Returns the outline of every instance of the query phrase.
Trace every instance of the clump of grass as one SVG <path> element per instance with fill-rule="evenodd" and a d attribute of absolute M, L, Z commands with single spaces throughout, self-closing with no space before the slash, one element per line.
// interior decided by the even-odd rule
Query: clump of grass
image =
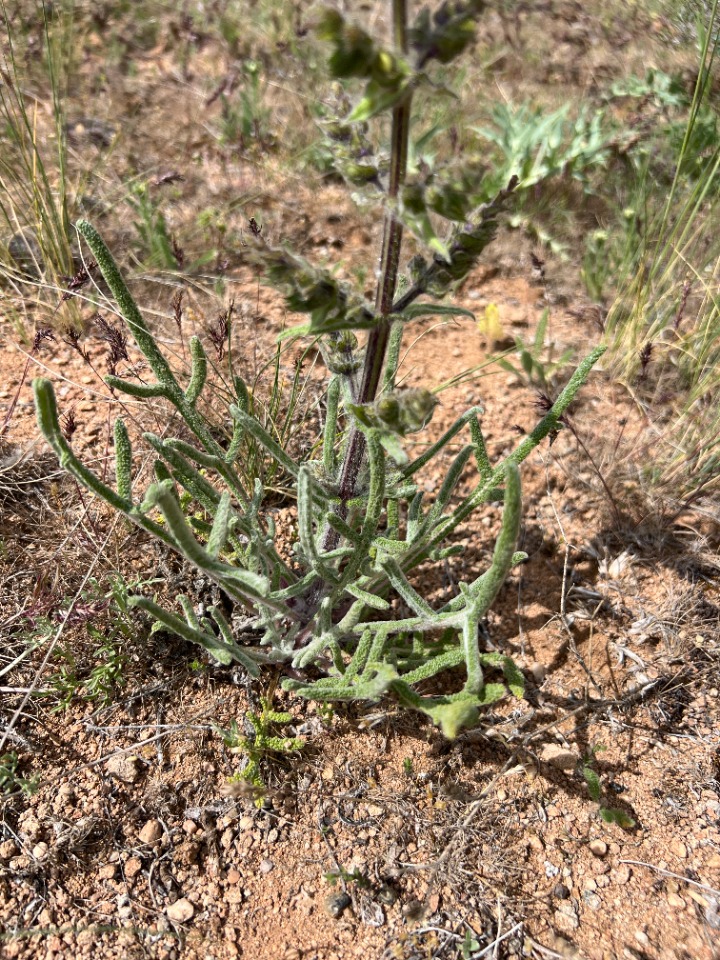
<path fill-rule="evenodd" d="M 720 135 L 717 131 L 710 147 L 698 153 L 698 128 L 706 114 L 717 47 L 717 2 L 713 3 L 702 38 L 700 68 L 685 130 L 676 159 L 674 178 L 664 202 L 654 207 L 648 200 L 643 219 L 645 228 L 637 243 L 632 270 L 622 279 L 616 299 L 609 311 L 606 328 L 611 368 L 619 379 L 629 386 L 646 419 L 648 441 L 655 454 L 644 468 L 644 477 L 650 488 L 683 507 L 704 499 L 714 502 L 720 489 L 720 307 L 716 283 L 720 274 L 720 246 L 714 226 L 720 209 Z"/>
<path fill-rule="evenodd" d="M 0 122 L 3 128 L 3 148 L 0 155 L 0 280 L 6 291 L 5 304 L 19 331 L 24 333 L 29 312 L 46 320 L 57 305 L 57 293 L 63 278 L 74 275 L 68 162 L 64 108 L 68 44 L 72 35 L 72 17 L 69 5 L 59 4 L 52 15 L 43 4 L 42 13 L 44 52 L 52 110 L 52 130 L 47 129 L 37 101 L 30 94 L 19 68 L 15 30 L 5 0 L 0 0 L 4 37 L 2 64 L 3 81 L 0 85 Z M 54 138 L 55 153 L 48 146 Z"/>

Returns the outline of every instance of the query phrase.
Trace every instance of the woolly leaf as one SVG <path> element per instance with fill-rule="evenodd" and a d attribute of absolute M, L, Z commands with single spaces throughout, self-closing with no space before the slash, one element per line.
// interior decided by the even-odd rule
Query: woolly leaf
<path fill-rule="evenodd" d="M 636 826 L 636 821 L 632 818 L 624 811 L 620 809 L 613 809 L 601 807 L 599 811 L 600 816 L 603 821 L 617 825 L 624 829 L 631 829 Z"/>

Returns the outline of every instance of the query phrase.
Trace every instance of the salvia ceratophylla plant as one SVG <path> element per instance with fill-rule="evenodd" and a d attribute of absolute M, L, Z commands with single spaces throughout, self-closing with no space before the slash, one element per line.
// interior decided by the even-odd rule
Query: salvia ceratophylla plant
<path fill-rule="evenodd" d="M 495 235 L 498 219 L 518 185 L 515 178 L 491 198 L 483 195 L 483 169 L 476 159 L 442 170 L 407 173 L 412 97 L 423 88 L 447 96 L 432 77 L 433 65 L 451 63 L 473 39 L 475 22 L 486 6 L 482 0 L 445 0 L 433 13 L 423 9 L 410 27 L 406 0 L 392 0 L 393 47 L 387 50 L 334 9 L 325 13 L 319 29 L 330 46 L 329 69 L 339 82 L 359 81 L 364 90 L 354 106 L 343 92 L 341 115 L 325 124 L 338 169 L 352 189 L 382 202 L 384 227 L 377 294 L 373 304 L 336 277 L 285 247 L 273 246 L 252 222 L 247 254 L 294 312 L 308 315 L 308 323 L 285 334 L 317 339 L 328 373 L 325 423 L 320 460 L 295 460 L 253 414 L 248 390 L 241 377 L 233 376 L 235 398 L 228 408 L 235 429 L 229 442 L 221 443 L 197 405 L 206 385 L 208 361 L 200 338 L 190 340 L 191 374 L 182 385 L 146 323 L 103 240 L 87 221 L 77 224 L 156 382 L 145 384 L 108 376 L 109 387 L 141 400 L 165 399 L 177 412 L 195 441 L 143 434 L 155 454 L 155 479 L 141 497 L 135 489 L 131 441 L 121 418 L 115 424 L 116 485 L 113 489 L 79 460 L 61 431 L 53 388 L 46 379 L 34 381 L 39 426 L 67 471 L 112 507 L 184 557 L 218 585 L 244 614 L 240 628 L 217 607 L 200 617 L 187 597 L 179 597 L 181 611 L 168 610 L 145 596 L 133 601 L 170 632 L 201 645 L 220 663 L 238 662 L 254 677 L 264 663 L 288 664 L 284 687 L 316 700 L 375 700 L 392 693 L 402 705 L 424 712 L 450 737 L 477 719 L 479 709 L 507 694 L 522 695 L 523 676 L 508 656 L 481 650 L 480 626 L 511 568 L 526 556 L 515 551 L 521 520 L 520 462 L 554 430 L 603 351 L 593 350 L 531 433 L 501 463 L 490 464 L 480 423 L 481 407 L 472 407 L 418 457 L 409 459 L 402 440 L 428 426 L 436 401 L 430 390 L 396 388 L 395 379 L 405 327 L 421 315 L 468 313 L 440 302 L 467 276 Z M 447 539 L 481 503 L 504 500 L 502 524 L 489 568 L 436 610 L 412 585 L 413 573 L 423 562 L 440 561 L 457 551 Z M 292 478 L 297 490 L 297 546 L 292 564 L 281 556 L 260 480 L 250 489 L 236 461 L 248 435 Z M 431 505 L 427 506 L 415 481 L 418 472 L 465 430 L 469 441 L 455 456 Z M 418 684 L 453 668 L 463 668 L 466 681 L 458 692 L 441 696 L 422 695 Z M 404 233 L 411 232 L 429 253 L 411 258 L 402 292 L 397 288 Z M 369 137 L 369 121 L 388 112 L 391 116 L 390 146 L 385 158 Z M 473 489 L 456 503 L 452 496 L 469 461 L 473 460 L 478 475 Z M 400 597 L 409 615 L 398 620 L 391 612 Z M 354 334 L 365 330 L 363 347 Z"/>

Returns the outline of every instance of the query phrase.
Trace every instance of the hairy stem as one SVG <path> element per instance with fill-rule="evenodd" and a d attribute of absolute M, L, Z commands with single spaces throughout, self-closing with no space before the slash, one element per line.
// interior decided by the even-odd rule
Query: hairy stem
<path fill-rule="evenodd" d="M 393 212 L 393 201 L 397 199 L 406 174 L 411 110 L 411 91 L 393 110 L 392 123 L 390 177 L 388 192 L 389 203 L 385 215 L 380 273 L 375 302 L 378 322 L 369 334 L 358 398 L 360 404 L 370 403 L 375 399 L 382 374 L 392 326 L 390 318 L 396 289 L 403 232 L 402 225 Z M 358 479 L 366 451 L 366 439 L 363 432 L 353 425 L 340 474 L 339 490 L 341 515 L 345 512 L 344 505 L 356 495 Z M 407 0 L 392 0 L 394 44 L 397 52 L 403 55 L 407 53 Z M 328 524 L 323 537 L 323 551 L 335 549 L 339 541 L 339 533 Z"/>

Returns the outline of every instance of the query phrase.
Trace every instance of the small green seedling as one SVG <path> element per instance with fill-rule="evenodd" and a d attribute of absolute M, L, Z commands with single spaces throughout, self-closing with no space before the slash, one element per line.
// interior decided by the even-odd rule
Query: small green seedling
<path fill-rule="evenodd" d="M 606 749 L 601 744 L 591 748 L 590 754 L 584 760 L 582 771 L 591 799 L 598 804 L 598 812 L 601 819 L 607 823 L 615 824 L 625 829 L 632 829 L 637 823 L 623 810 L 605 806 L 603 798 L 604 793 L 600 778 L 595 768 L 597 754 Z"/>
<path fill-rule="evenodd" d="M 261 708 L 260 713 L 249 711 L 246 715 L 246 719 L 252 729 L 249 735 L 242 734 L 236 721 L 232 721 L 229 730 L 217 730 L 231 753 L 240 754 L 246 757 L 245 766 L 239 773 L 230 779 L 229 784 L 245 784 L 254 790 L 254 801 L 258 809 L 262 807 L 266 788 L 261 771 L 261 765 L 269 757 L 275 755 L 284 756 L 298 752 L 303 748 L 305 741 L 301 738 L 280 736 L 271 732 L 270 727 L 291 723 L 293 719 L 291 714 L 273 710 L 269 699 L 264 697 L 260 700 Z"/>
<path fill-rule="evenodd" d="M 37 791 L 40 777 L 36 775 L 30 778 L 23 778 L 18 773 L 19 758 L 15 751 L 0 755 L 0 796 L 5 796 L 19 790 L 24 796 L 30 796 Z"/>
<path fill-rule="evenodd" d="M 500 357 L 497 361 L 502 368 L 516 375 L 530 386 L 547 394 L 553 390 L 556 374 L 566 367 L 571 362 L 574 352 L 573 348 L 568 348 L 555 360 L 553 356 L 554 344 L 550 344 L 546 351 L 545 342 L 549 318 L 549 310 L 545 308 L 538 324 L 532 344 L 526 345 L 520 337 L 516 337 L 516 350 L 520 363 L 519 369 L 508 357 Z"/>

